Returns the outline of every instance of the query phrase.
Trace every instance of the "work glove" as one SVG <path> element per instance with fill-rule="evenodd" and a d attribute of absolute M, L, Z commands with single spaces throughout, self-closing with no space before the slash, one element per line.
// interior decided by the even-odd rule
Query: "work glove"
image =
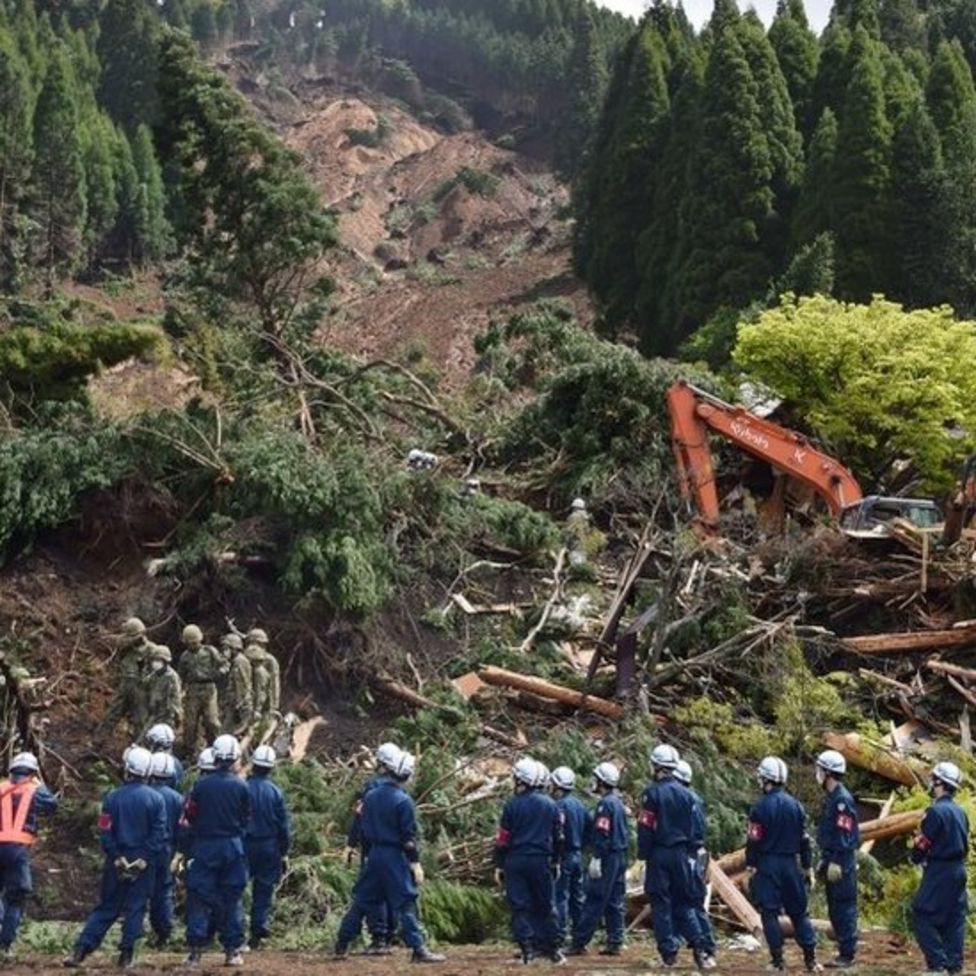
<path fill-rule="evenodd" d="M 115 859 L 114 866 L 121 880 L 130 881 L 137 879 L 142 872 L 146 869 L 147 863 L 144 859 L 140 858 L 130 861 L 124 857 L 120 856 Z"/>
<path fill-rule="evenodd" d="M 496 868 L 493 873 L 494 881 L 497 887 L 503 888 L 505 883 L 505 877 L 504 872 L 501 868 Z"/>
<path fill-rule="evenodd" d="M 425 876 L 422 865 L 418 862 L 411 864 L 410 869 L 414 884 L 419 887 L 424 884 Z"/>
<path fill-rule="evenodd" d="M 599 880 L 602 876 L 602 864 L 600 858 L 591 858 L 588 867 L 588 877 L 592 880 Z"/>
<path fill-rule="evenodd" d="M 553 863 L 551 866 L 551 875 L 554 881 L 558 881 L 561 875 L 561 867 L 559 863 Z"/>
<path fill-rule="evenodd" d="M 806 878 L 806 884 L 809 891 L 812 892 L 816 889 L 816 871 L 812 868 L 807 869 Z"/>
<path fill-rule="evenodd" d="M 184 866 L 184 855 L 181 853 L 176 853 L 173 857 L 170 863 L 170 870 L 172 875 L 178 876 L 182 873 Z"/>
<path fill-rule="evenodd" d="M 843 867 L 835 862 L 832 862 L 827 865 L 826 872 L 826 881 L 830 884 L 835 884 L 839 882 L 843 879 Z"/>
<path fill-rule="evenodd" d="M 343 857 L 344 862 L 347 866 L 351 866 L 355 857 L 357 852 L 355 848 L 348 846 L 344 848 Z"/>

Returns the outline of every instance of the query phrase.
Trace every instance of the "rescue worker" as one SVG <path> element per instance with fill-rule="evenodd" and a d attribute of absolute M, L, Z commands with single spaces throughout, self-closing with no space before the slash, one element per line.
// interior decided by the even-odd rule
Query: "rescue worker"
<path fill-rule="evenodd" d="M 562 852 L 562 819 L 555 801 L 543 791 L 548 775 L 540 763 L 525 756 L 513 766 L 513 794 L 505 803 L 495 841 L 496 880 L 503 885 L 510 909 L 513 934 L 520 951 L 521 961 L 528 965 L 538 953 L 558 965 L 565 961 L 558 944 L 554 882 Z"/>
<path fill-rule="evenodd" d="M 98 905 L 88 917 L 75 944 L 72 954 L 64 963 L 70 968 L 80 967 L 84 959 L 98 948 L 116 919 L 122 916 L 122 929 L 118 962 L 120 968 L 132 968 L 135 944 L 142 935 L 146 912 L 153 891 L 156 863 L 166 848 L 166 808 L 162 796 L 148 785 L 153 756 L 142 746 L 130 746 L 123 756 L 124 784 L 108 794 L 103 802 L 98 823 L 100 838 L 105 857 Z"/>
<path fill-rule="evenodd" d="M 606 943 L 600 955 L 618 956 L 623 949 L 627 856 L 629 841 L 628 816 L 618 792 L 620 772 L 612 762 L 602 762 L 594 769 L 592 788 L 599 798 L 597 805 L 589 818 L 586 833 L 586 845 L 590 851 L 583 910 L 570 955 L 584 955 L 601 921 L 605 928 Z"/>
<path fill-rule="evenodd" d="M 564 535 L 564 541 L 570 555 L 570 560 L 573 565 L 582 565 L 588 560 L 586 552 L 588 539 L 591 532 L 591 521 L 585 501 L 578 497 L 573 500 L 570 513 L 567 519 Z"/>
<path fill-rule="evenodd" d="M 9 779 L 0 782 L 0 889 L 2 893 L 2 922 L 0 926 L 0 960 L 9 959 L 25 909 L 26 900 L 33 890 L 29 848 L 36 842 L 39 815 L 52 815 L 57 811 L 58 799 L 41 781 L 38 760 L 32 752 L 22 752 L 14 757 L 10 764 Z"/>
<path fill-rule="evenodd" d="M 369 849 L 362 839 L 362 809 L 364 797 L 391 776 L 402 754 L 402 750 L 391 741 L 380 744 L 375 754 L 376 774 L 367 780 L 357 798 L 346 841 L 346 863 L 351 865 L 356 849 L 360 851 L 360 876 L 365 865 Z M 371 937 L 371 943 L 367 950 L 368 955 L 389 955 L 392 950 L 390 946 L 396 930 L 396 916 L 390 902 L 382 902 L 366 918 L 367 929 Z"/>
<path fill-rule="evenodd" d="M 182 686 L 177 672 L 171 667 L 172 657 L 169 647 L 153 643 L 148 650 L 149 671 L 144 681 L 147 721 L 149 725 L 164 723 L 172 727 L 177 727 L 182 719 Z"/>
<path fill-rule="evenodd" d="M 119 661 L 116 690 L 111 704 L 101 724 L 100 729 L 110 729 L 127 719 L 134 734 L 138 734 L 146 725 L 146 704 L 143 680 L 146 673 L 148 645 L 145 625 L 141 619 L 132 616 L 123 623 L 118 653 Z"/>
<path fill-rule="evenodd" d="M 165 848 L 157 856 L 154 881 L 149 908 L 150 926 L 156 938 L 156 948 L 163 948 L 171 937 L 174 921 L 173 870 L 176 864 L 178 829 L 183 807 L 183 796 L 171 786 L 175 778 L 175 758 L 167 753 L 161 752 L 152 755 L 150 785 L 162 797 L 165 807 Z"/>
<path fill-rule="evenodd" d="M 269 680 L 267 695 L 267 715 L 280 712 L 281 684 L 279 663 L 274 655 L 268 650 L 269 640 L 267 633 L 261 628 L 253 628 L 247 633 L 246 644 L 259 646 L 264 653 L 262 662 L 268 672 Z"/>
<path fill-rule="evenodd" d="M 563 844 L 555 893 L 559 944 L 566 945 L 568 935 L 570 943 L 575 942 L 584 902 L 582 858 L 582 850 L 585 837 L 588 814 L 585 806 L 575 794 L 576 776 L 572 769 L 561 765 L 551 772 L 550 779 L 553 795 L 562 817 L 563 829 Z"/>
<path fill-rule="evenodd" d="M 216 649 L 203 643 L 203 633 L 198 626 L 191 624 L 183 629 L 182 638 L 185 648 L 178 663 L 178 672 L 184 692 L 184 715 L 183 740 L 191 751 L 198 749 L 201 732 L 205 743 L 212 742 L 220 732 L 220 719 L 218 711 L 217 680 L 220 676 L 221 662 Z"/>
<path fill-rule="evenodd" d="M 857 870 L 857 853 L 860 843 L 859 827 L 854 799 L 844 783 L 846 761 L 842 753 L 827 749 L 818 756 L 815 767 L 816 780 L 827 795 L 818 824 L 817 842 L 820 854 L 817 876 L 825 884 L 828 913 L 838 944 L 838 956 L 826 964 L 827 968 L 847 969 L 854 965 L 858 939 Z"/>
<path fill-rule="evenodd" d="M 695 962 L 699 969 L 715 968 L 715 960 L 706 950 L 706 940 L 700 929 L 695 911 L 698 891 L 691 860 L 701 841 L 701 830 L 696 828 L 694 801 L 689 790 L 675 780 L 674 773 L 681 759 L 676 749 L 667 744 L 659 744 L 650 753 L 653 781 L 643 793 L 638 824 L 638 858 L 645 861 L 645 890 L 652 908 L 653 925 L 658 952 L 665 965 L 674 966 L 680 946 L 679 935 L 693 951 Z"/>
<path fill-rule="evenodd" d="M 168 784 L 172 789 L 179 791 L 183 782 L 185 771 L 183 764 L 173 753 L 175 742 L 175 732 L 170 725 L 163 723 L 157 723 L 149 728 L 144 737 L 145 746 L 152 754 L 163 753 L 169 755 L 173 758 L 173 780 Z"/>
<path fill-rule="evenodd" d="M 750 811 L 747 831 L 746 862 L 751 878 L 753 896 L 760 908 L 763 929 L 771 958 L 771 968 L 781 970 L 785 968 L 783 953 L 784 940 L 779 923 L 779 915 L 783 910 L 792 921 L 796 940 L 802 949 L 807 972 L 818 972 L 822 969 L 816 959 L 816 938 L 808 912 L 808 893 L 802 872 L 806 872 L 808 884 L 812 887 L 814 880 L 811 843 L 806 831 L 806 815 L 803 806 L 785 790 L 788 774 L 787 766 L 780 757 L 770 756 L 763 759 L 756 772 L 763 794 Z"/>
<path fill-rule="evenodd" d="M 252 690 L 251 713 L 251 728 L 259 727 L 270 716 L 273 697 L 271 666 L 269 660 L 271 656 L 257 643 L 248 643 L 245 647 L 245 655 L 251 669 Z"/>
<path fill-rule="evenodd" d="M 276 763 L 276 753 L 269 745 L 260 745 L 255 750 L 251 760 L 251 772 L 247 781 L 250 798 L 250 819 L 245 840 L 245 845 L 252 887 L 252 896 L 249 945 L 254 950 L 270 935 L 270 921 L 275 890 L 286 871 L 291 837 L 290 818 L 282 789 L 269 777 Z"/>
<path fill-rule="evenodd" d="M 203 949 L 215 931 L 225 952 L 225 966 L 243 966 L 244 933 L 241 900 L 247 881 L 247 864 L 244 841 L 250 818 L 250 794 L 243 780 L 236 774 L 235 767 L 241 756 L 240 744 L 235 737 L 223 733 L 213 744 L 215 771 L 198 779 L 185 802 L 184 817 L 192 838 L 187 871 L 187 910 L 186 927 L 189 952 L 185 963 L 193 967 L 200 965 Z"/>
<path fill-rule="evenodd" d="M 923 865 L 922 879 L 912 905 L 915 934 L 930 972 L 958 973 L 962 971 L 964 959 L 964 941 L 968 903 L 966 866 L 969 826 L 966 814 L 953 799 L 962 782 L 961 770 L 952 762 L 939 762 L 931 773 L 929 791 L 934 800 L 926 811 L 914 841 L 911 856 L 913 863 Z"/>
<path fill-rule="evenodd" d="M 216 770 L 216 764 L 213 747 L 206 747 L 199 753 L 197 764 L 197 770 L 200 778 L 210 774 Z"/>
<path fill-rule="evenodd" d="M 250 724 L 253 710 L 253 690 L 251 665 L 244 652 L 243 640 L 236 634 L 231 633 L 224 636 L 222 646 L 229 655 L 229 670 L 225 686 L 225 696 L 219 704 L 223 731 L 242 736 Z"/>
<path fill-rule="evenodd" d="M 706 846 L 707 836 L 707 827 L 704 804 L 699 794 L 692 788 L 693 772 L 689 762 L 680 759 L 674 771 L 674 779 L 689 791 L 693 802 L 693 836 L 689 851 L 691 864 L 694 895 L 693 910 L 702 938 L 702 949 L 706 955 L 715 958 L 717 945 L 713 926 L 705 906 L 708 893 L 708 864 L 710 860 Z"/>
<path fill-rule="evenodd" d="M 341 922 L 335 947 L 335 958 L 345 958 L 350 944 L 358 936 L 364 920 L 385 902 L 393 905 L 403 941 L 412 951 L 411 962 L 435 963 L 444 961 L 444 956 L 434 953 L 426 946 L 416 911 L 418 890 L 425 880 L 418 845 L 418 833 L 414 803 L 404 787 L 414 770 L 415 760 L 411 754 L 402 752 L 384 780 L 363 797 L 361 817 L 362 844 L 370 851 L 354 889 L 353 903 Z"/>

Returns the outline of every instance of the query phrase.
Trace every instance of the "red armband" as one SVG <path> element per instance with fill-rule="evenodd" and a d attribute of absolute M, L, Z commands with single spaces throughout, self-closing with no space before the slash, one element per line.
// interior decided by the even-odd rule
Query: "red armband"
<path fill-rule="evenodd" d="M 103 831 L 107 831 L 111 829 L 112 825 L 112 820 L 111 815 L 106 812 L 102 812 L 99 816 L 97 823 L 98 830 Z"/>
<path fill-rule="evenodd" d="M 836 819 L 836 827 L 840 830 L 849 833 L 854 831 L 856 824 L 856 820 L 851 814 L 845 813 L 840 813 Z"/>
<path fill-rule="evenodd" d="M 763 825 L 754 821 L 749 821 L 747 831 L 747 836 L 749 841 L 757 842 L 762 840 L 765 835 L 765 829 Z"/>
<path fill-rule="evenodd" d="M 509 830 L 500 827 L 496 834 L 495 842 L 497 847 L 506 847 L 510 844 L 511 834 Z"/>
<path fill-rule="evenodd" d="M 638 820 L 639 826 L 649 829 L 656 829 L 657 820 L 655 812 L 647 809 L 641 811 Z"/>
<path fill-rule="evenodd" d="M 919 833 L 914 840 L 914 848 L 922 853 L 928 853 L 934 842 L 923 833 Z"/>
<path fill-rule="evenodd" d="M 603 833 L 609 833 L 611 828 L 611 817 L 604 815 L 603 816 L 597 817 L 594 824 L 596 830 Z"/>

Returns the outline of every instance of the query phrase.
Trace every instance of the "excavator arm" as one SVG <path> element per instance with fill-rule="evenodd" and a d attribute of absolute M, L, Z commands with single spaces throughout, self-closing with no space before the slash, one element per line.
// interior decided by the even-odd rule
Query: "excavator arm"
<path fill-rule="evenodd" d="M 824 500 L 832 514 L 839 515 L 842 509 L 861 500 L 864 494 L 854 476 L 839 462 L 815 448 L 801 435 L 754 414 L 743 407 L 730 404 L 681 380 L 669 389 L 667 397 L 672 429 L 672 443 L 677 466 L 679 485 L 685 501 L 696 509 L 699 520 L 707 532 L 717 532 L 719 524 L 719 503 L 714 468 L 708 437 L 710 432 L 720 435 L 745 452 L 768 463 L 776 470 L 808 486 Z"/>

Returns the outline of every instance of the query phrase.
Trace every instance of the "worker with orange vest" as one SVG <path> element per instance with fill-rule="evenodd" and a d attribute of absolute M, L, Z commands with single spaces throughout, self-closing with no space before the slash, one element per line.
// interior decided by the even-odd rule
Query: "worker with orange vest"
<path fill-rule="evenodd" d="M 41 781 L 37 757 L 29 752 L 22 752 L 14 757 L 10 765 L 10 778 L 0 782 L 0 889 L 2 893 L 2 922 L 0 926 L 0 959 L 9 959 L 23 914 L 26 900 L 33 890 L 29 851 L 36 839 L 39 814 L 51 815 L 57 810 L 58 799 Z"/>

